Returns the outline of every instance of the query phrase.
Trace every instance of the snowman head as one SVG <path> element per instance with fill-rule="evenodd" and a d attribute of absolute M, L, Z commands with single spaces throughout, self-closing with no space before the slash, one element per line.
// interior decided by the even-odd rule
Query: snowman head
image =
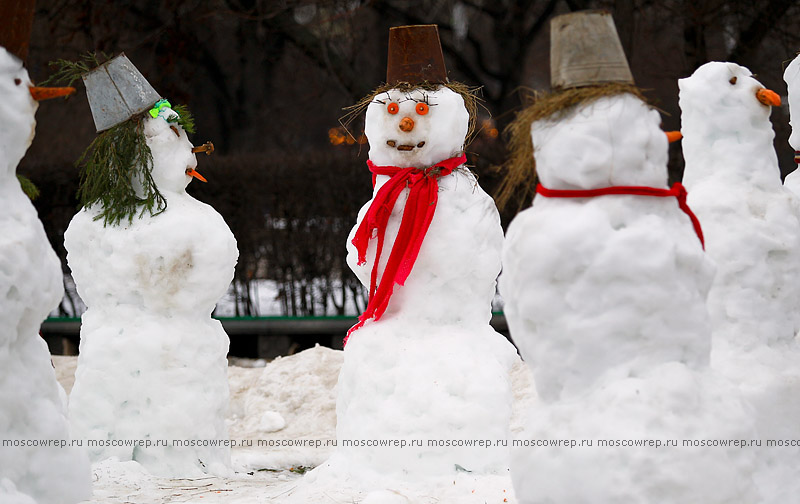
<path fill-rule="evenodd" d="M 32 83 L 20 59 L 10 53 L 5 48 L 0 47 L 0 103 L 0 156 L 8 165 L 3 170 L 10 175 L 32 142 L 36 123 L 34 115 L 38 107 L 37 101 L 33 99 L 30 90 Z"/>
<path fill-rule="evenodd" d="M 761 125 L 767 127 L 771 106 L 780 105 L 779 97 L 756 80 L 748 69 L 735 63 L 725 62 L 709 62 L 697 69 L 690 77 L 679 80 L 679 100 L 684 128 L 700 127 L 708 136 L 726 132 L 731 133 Z"/>
<path fill-rule="evenodd" d="M 164 193 L 182 193 L 193 178 L 186 172 L 193 172 L 197 165 L 196 155 L 192 151 L 193 145 L 189 140 L 186 132 L 177 120 L 178 114 L 169 107 L 162 107 L 156 117 L 146 117 L 144 125 L 144 136 L 153 158 L 152 177 L 158 190 Z"/>
<path fill-rule="evenodd" d="M 365 133 L 370 145 L 369 158 L 375 164 L 385 166 L 413 167 L 424 168 L 449 158 L 459 155 L 463 152 L 471 118 L 462 95 L 444 85 L 429 90 L 419 87 L 410 89 L 392 88 L 375 94 L 366 111 Z"/>
<path fill-rule="evenodd" d="M 800 151 L 800 56 L 798 56 L 788 65 L 784 73 L 784 79 L 787 85 L 790 116 L 790 123 L 792 127 L 792 131 L 789 139 L 789 143 L 795 151 Z"/>

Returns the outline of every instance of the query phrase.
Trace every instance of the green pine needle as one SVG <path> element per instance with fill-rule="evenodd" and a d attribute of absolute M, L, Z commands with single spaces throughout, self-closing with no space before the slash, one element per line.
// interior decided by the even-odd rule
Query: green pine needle
<path fill-rule="evenodd" d="M 95 219 L 104 219 L 104 225 L 118 225 L 124 218 L 131 222 L 138 212 L 140 218 L 147 210 L 153 217 L 166 210 L 167 202 L 156 186 L 152 176 L 153 163 L 152 154 L 145 141 L 143 116 L 137 116 L 99 134 L 82 155 L 76 164 L 82 164 L 78 197 L 82 205 L 87 208 L 97 204 L 101 205 L 102 211 Z M 136 194 L 138 186 L 143 197 Z"/>
<path fill-rule="evenodd" d="M 17 174 L 17 177 L 20 183 L 23 192 L 28 196 L 31 201 L 35 200 L 40 194 L 39 190 L 33 182 L 28 178 L 22 175 Z"/>
<path fill-rule="evenodd" d="M 55 85 L 71 86 L 74 81 L 81 79 L 83 75 L 96 68 L 102 64 L 96 52 L 88 52 L 81 56 L 78 61 L 72 61 L 61 59 L 49 62 L 50 67 L 57 68 L 56 72 L 41 84 L 42 86 Z M 112 57 L 102 52 L 100 54 L 104 62 L 109 60 Z"/>
<path fill-rule="evenodd" d="M 176 112 L 179 116 L 178 118 L 173 116 L 168 119 L 168 122 L 176 123 L 180 125 L 187 133 L 191 134 L 195 133 L 195 125 L 194 118 L 186 105 L 177 105 L 171 109 Z"/>

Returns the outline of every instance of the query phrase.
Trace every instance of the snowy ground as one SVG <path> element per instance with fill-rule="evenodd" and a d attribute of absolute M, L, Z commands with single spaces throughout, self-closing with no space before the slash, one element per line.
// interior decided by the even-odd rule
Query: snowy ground
<path fill-rule="evenodd" d="M 236 360 L 228 369 L 231 398 L 228 419 L 230 438 L 240 444 L 252 442 L 252 447 L 239 446 L 232 449 L 232 458 L 236 473 L 232 478 L 168 479 L 151 476 L 135 462 L 120 462 L 113 459 L 93 465 L 94 497 L 85 504 L 215 503 L 262 503 L 289 500 L 296 489 L 303 487 L 302 473 L 326 461 L 334 449 L 324 444 L 336 439 L 335 388 L 342 361 L 342 352 L 322 347 L 316 347 L 289 357 L 279 358 L 261 367 L 244 367 L 265 362 Z M 529 409 L 535 399 L 535 392 L 529 370 L 520 360 L 513 370 L 514 408 L 511 426 L 513 435 L 519 433 L 524 425 L 523 413 Z M 72 388 L 77 357 L 53 356 L 57 377 L 68 393 Z M 490 487 L 494 490 L 482 502 L 515 502 L 510 477 L 494 477 Z M 331 487 L 331 492 L 322 492 L 321 500 L 308 502 L 351 504 L 361 502 L 365 496 Z M 480 490 L 481 479 L 466 474 L 453 482 L 454 486 L 467 488 L 471 485 Z M 276 446 L 258 447 L 259 440 L 264 444 L 295 443 L 301 440 L 314 440 L 323 445 L 319 447 Z M 442 495 L 416 495 L 414 502 L 446 502 Z"/>

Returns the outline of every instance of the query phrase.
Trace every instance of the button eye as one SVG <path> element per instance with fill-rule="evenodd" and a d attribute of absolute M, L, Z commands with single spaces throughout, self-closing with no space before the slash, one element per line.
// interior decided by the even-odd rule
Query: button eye
<path fill-rule="evenodd" d="M 729 81 L 731 85 L 735 85 L 737 81 L 737 77 L 735 76 L 729 80 Z"/>
<path fill-rule="evenodd" d="M 387 109 L 388 112 L 393 115 L 398 113 L 399 109 L 399 107 L 397 103 L 392 102 L 388 104 Z"/>
<path fill-rule="evenodd" d="M 425 103 L 418 103 L 416 106 L 416 110 L 417 114 L 422 115 L 426 115 L 429 111 L 429 106 Z"/>
<path fill-rule="evenodd" d="M 14 81 L 15 85 L 19 86 L 21 83 L 22 82 L 21 79 L 17 78 L 15 78 Z"/>

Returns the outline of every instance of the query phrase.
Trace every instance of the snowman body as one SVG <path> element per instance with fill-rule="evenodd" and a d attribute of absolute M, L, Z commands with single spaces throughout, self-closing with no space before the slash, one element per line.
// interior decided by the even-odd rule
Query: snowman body
<path fill-rule="evenodd" d="M 757 101 L 755 94 L 762 87 L 744 67 L 731 63 L 712 62 L 701 67 L 691 77 L 679 80 L 682 115 L 683 149 L 686 162 L 684 181 L 689 191 L 689 202 L 703 224 L 707 239 L 707 253 L 717 264 L 717 274 L 709 296 L 709 309 L 714 327 L 715 347 L 724 350 L 723 346 L 746 352 L 760 344 L 781 346 L 791 344 L 800 326 L 800 316 L 794 308 L 800 293 L 800 284 L 796 280 L 800 274 L 800 201 L 792 192 L 782 187 L 776 154 L 772 145 L 774 134 L 769 121 L 770 108 Z"/>
<path fill-rule="evenodd" d="M 0 292 L 3 298 L 0 314 L 0 432 L 14 445 L 0 449 L 0 501 L 6 503 L 71 504 L 88 498 L 91 494 L 89 462 L 84 451 L 71 445 L 65 409 L 61 399 L 63 392 L 57 382 L 46 343 L 39 335 L 40 323 L 59 303 L 63 294 L 63 279 L 60 262 L 50 245 L 35 209 L 21 189 L 16 176 L 16 167 L 33 139 L 37 105 L 29 91 L 31 81 L 20 61 L 0 46 L 0 90 L 4 98 L 0 104 L 0 195 L 4 208 L 0 220 Z M 25 445 L 40 440 L 48 440 L 53 444 L 46 446 Z"/>
<path fill-rule="evenodd" d="M 795 152 L 795 162 L 800 164 L 800 56 L 794 59 L 786 68 L 784 72 L 784 80 L 787 86 L 790 117 L 790 123 L 792 130 L 789 139 L 789 143 Z M 784 181 L 784 186 L 790 189 L 795 195 L 800 195 L 800 171 L 796 170 L 787 175 Z"/>
<path fill-rule="evenodd" d="M 211 207 L 192 198 L 184 190 L 190 179 L 185 170 L 197 164 L 184 130 L 159 117 L 146 119 L 145 136 L 153 157 L 153 179 L 168 203 L 165 211 L 154 216 L 145 215 L 112 227 L 97 219 L 100 208 L 84 208 L 73 219 L 64 237 L 69 261 L 78 290 L 88 309 L 82 317 L 80 353 L 75 384 L 70 399 L 70 416 L 74 435 L 98 442 L 89 448 L 94 461 L 117 455 L 122 460 L 136 460 L 154 474 L 175 477 L 195 476 L 203 473 L 226 474 L 230 471 L 230 453 L 224 420 L 228 402 L 227 363 L 228 338 L 219 322 L 209 317 L 218 299 L 227 291 L 238 255 L 235 239 L 220 215 Z"/>
<path fill-rule="evenodd" d="M 509 226 L 503 255 L 504 267 L 499 283 L 512 336 L 533 373 L 542 402 L 531 411 L 519 447 L 513 451 L 511 468 L 516 494 L 521 503 L 647 502 L 731 502 L 756 496 L 749 474 L 754 461 L 731 450 L 712 451 L 685 447 L 654 449 L 656 441 L 694 439 L 704 436 L 754 435 L 747 408 L 734 386 L 707 371 L 710 347 L 710 326 L 704 302 L 714 272 L 690 220 L 673 197 L 609 195 L 586 198 L 550 198 L 538 195 L 531 208 L 520 213 Z M 537 170 L 543 187 L 559 190 L 587 190 L 615 186 L 641 186 L 667 189 L 667 141 L 657 113 L 632 94 L 621 94 L 580 105 L 559 118 L 536 121 L 531 127 Z M 578 446 L 525 446 L 524 440 L 574 439 Z"/>
<path fill-rule="evenodd" d="M 403 286 L 395 285 L 387 310 L 379 320 L 371 320 L 350 335 L 339 380 L 337 399 L 337 435 L 339 448 L 335 456 L 371 475 L 433 477 L 454 473 L 456 466 L 481 473 L 507 469 L 507 448 L 502 446 L 483 448 L 467 446 L 461 441 L 482 439 L 507 440 L 511 406 L 510 368 L 517 356 L 512 345 L 489 325 L 503 236 L 498 213 L 492 199 L 480 188 L 473 174 L 461 166 L 449 175 L 439 178 L 438 204 L 413 269 Z M 444 86 L 435 91 L 389 91 L 377 96 L 366 112 L 366 134 L 370 142 L 370 159 L 375 165 L 424 168 L 461 154 L 469 118 L 461 96 Z M 348 239 L 348 264 L 367 287 L 376 255 L 375 239 L 370 242 L 365 264 L 358 264 L 356 248 L 351 244 L 358 223 Z M 407 188 L 395 204 L 388 225 L 379 276 L 396 238 L 404 210 Z M 365 447 L 366 440 L 401 440 L 405 447 Z M 416 122 L 410 133 L 400 130 L 396 123 L 406 116 Z M 425 117 L 414 113 L 417 103 L 430 105 Z M 375 195 L 389 177 L 381 175 L 376 178 Z M 422 143 L 423 147 L 400 151 L 397 147 Z M 398 113 L 388 113 L 390 103 L 400 104 Z M 372 201 L 360 209 L 359 224 Z"/>
<path fill-rule="evenodd" d="M 800 199 L 781 184 L 777 158 L 772 144 L 774 133 L 769 121 L 770 108 L 758 102 L 756 92 L 763 87 L 744 67 L 731 63 L 712 62 L 701 67 L 690 77 L 679 81 L 686 183 L 690 193 L 689 202 L 703 223 L 707 239 L 707 252 L 717 265 L 717 274 L 708 299 L 713 329 L 712 367 L 739 385 L 746 398 L 753 404 L 760 439 L 794 438 L 800 433 L 795 420 L 800 414 L 800 352 L 796 337 L 798 326 L 797 301 L 800 291 Z M 797 463 L 798 448 L 787 447 L 783 449 L 767 448 L 760 452 L 762 466 L 757 476 L 765 493 L 765 502 L 781 502 L 800 491 L 800 467 Z"/>

